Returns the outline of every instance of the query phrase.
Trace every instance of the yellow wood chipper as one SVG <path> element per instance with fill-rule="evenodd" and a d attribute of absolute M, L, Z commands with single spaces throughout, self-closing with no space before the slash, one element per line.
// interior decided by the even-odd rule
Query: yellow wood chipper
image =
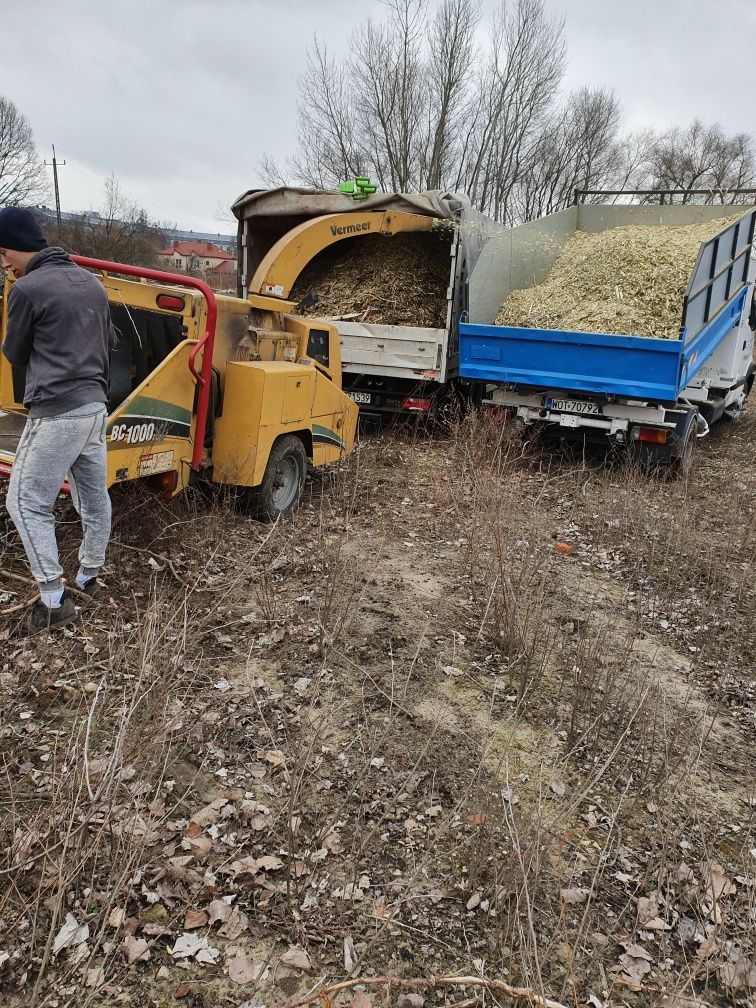
<path fill-rule="evenodd" d="M 254 490 L 251 496 L 259 517 L 270 520 L 291 514 L 299 502 L 308 463 L 317 466 L 337 461 L 353 448 L 358 408 L 342 390 L 339 336 L 333 327 L 321 321 L 292 317 L 293 302 L 253 293 L 246 299 L 218 296 L 200 279 L 72 255 L 78 265 L 99 272 L 120 337 L 111 357 L 107 476 L 109 487 L 142 479 L 171 496 L 185 488 L 192 477 Z M 0 473 L 9 474 L 25 420 L 23 401 L 25 369 L 13 367 L 2 356 L 0 378 Z M 5 335 L 7 297 L 12 279 L 7 275 L 0 310 L 0 335 Z"/>

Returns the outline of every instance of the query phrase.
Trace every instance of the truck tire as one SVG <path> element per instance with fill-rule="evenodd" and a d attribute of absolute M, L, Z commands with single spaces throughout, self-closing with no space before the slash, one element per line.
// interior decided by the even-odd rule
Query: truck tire
<path fill-rule="evenodd" d="M 268 521 L 289 517 L 295 512 L 299 504 L 307 468 L 307 455 L 302 441 L 295 435 L 285 435 L 277 440 L 272 447 L 262 482 L 253 495 L 253 505 L 258 518 Z"/>
<path fill-rule="evenodd" d="M 667 474 L 669 479 L 687 479 L 692 471 L 698 437 L 698 411 L 691 411 L 686 419 L 685 424 L 680 432 L 680 449 L 679 454 L 669 460 Z"/>

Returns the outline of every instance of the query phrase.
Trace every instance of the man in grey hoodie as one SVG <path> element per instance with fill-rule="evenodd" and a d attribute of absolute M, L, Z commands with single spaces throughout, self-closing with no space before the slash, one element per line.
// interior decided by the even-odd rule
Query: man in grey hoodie
<path fill-rule="evenodd" d="M 109 351 L 116 343 L 104 287 L 94 275 L 76 265 L 62 248 L 50 247 L 31 211 L 10 207 L 0 210 L 0 264 L 16 276 L 8 300 L 3 353 L 14 368 L 25 369 L 24 405 L 28 408 L 28 420 L 17 447 L 7 494 L 7 509 L 21 537 L 41 598 L 31 611 L 28 627 L 31 633 L 64 626 L 77 618 L 71 595 L 64 591 L 55 533 L 54 504 L 64 480 L 68 478 L 73 503 L 82 520 L 83 534 L 76 584 L 82 591 L 94 596 L 110 535 L 111 507 L 106 484 L 106 429 L 109 388 Z"/>

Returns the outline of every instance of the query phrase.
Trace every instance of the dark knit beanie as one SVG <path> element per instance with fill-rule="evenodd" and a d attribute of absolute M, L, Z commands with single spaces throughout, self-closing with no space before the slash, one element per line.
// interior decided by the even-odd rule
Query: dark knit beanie
<path fill-rule="evenodd" d="M 46 248 L 48 244 L 38 222 L 32 212 L 25 208 L 7 207 L 0 210 L 0 248 L 8 249 L 13 251 L 36 252 Z"/>

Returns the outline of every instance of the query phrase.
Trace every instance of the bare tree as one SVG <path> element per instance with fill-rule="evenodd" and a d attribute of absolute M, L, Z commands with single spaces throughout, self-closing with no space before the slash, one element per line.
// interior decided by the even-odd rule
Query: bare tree
<path fill-rule="evenodd" d="M 157 251 L 165 244 L 165 237 L 158 224 L 150 220 L 145 210 L 123 195 L 117 179 L 111 174 L 105 184 L 105 201 L 101 211 L 91 211 L 63 221 L 61 231 L 61 243 L 75 253 L 102 259 L 151 267 L 158 265 Z"/>
<path fill-rule="evenodd" d="M 351 36 L 346 57 L 334 56 L 315 39 L 299 82 L 298 126 L 299 154 L 284 171 L 267 155 L 260 164 L 266 181 L 282 186 L 288 173 L 304 184 L 327 189 L 356 174 L 369 174 L 383 191 L 442 189 L 467 192 L 476 208 L 509 225 L 563 208 L 573 200 L 575 189 L 708 188 L 712 199 L 726 199 L 723 190 L 754 185 L 756 162 L 752 137 L 742 133 L 728 138 L 719 125 L 705 126 L 698 120 L 689 127 L 657 135 L 649 131 L 622 135 L 620 102 L 607 88 L 582 88 L 565 97 L 560 94 L 566 60 L 562 22 L 546 13 L 546 0 L 502 0 L 487 33 L 481 32 L 481 0 L 439 0 L 431 10 L 428 0 L 383 0 L 384 18 L 366 20 Z"/>
<path fill-rule="evenodd" d="M 35 147 L 32 130 L 28 120 L 10 99 L 0 96 L 0 205 L 20 205 L 42 201 L 49 196 L 49 186 L 44 169 Z"/>
<path fill-rule="evenodd" d="M 542 0 L 517 0 L 510 6 L 503 4 L 495 18 L 489 54 L 476 81 L 474 105 L 477 114 L 473 117 L 465 142 L 461 170 L 454 182 L 454 188 L 464 188 L 479 209 L 504 222 L 512 223 L 513 217 L 510 201 L 513 189 L 531 163 L 538 137 L 553 105 L 564 70 L 565 56 L 561 22 L 547 17 Z"/>
<path fill-rule="evenodd" d="M 570 95 L 565 104 L 551 113 L 533 149 L 530 163 L 514 190 L 514 214 L 517 219 L 527 220 L 563 209 L 573 201 L 576 190 L 606 186 L 619 187 L 626 175 L 626 152 L 619 138 L 621 111 L 618 101 L 612 91 L 583 88 Z"/>
<path fill-rule="evenodd" d="M 362 170 L 361 153 L 356 147 L 354 125 L 354 100 L 349 82 L 350 70 L 347 63 L 338 64 L 316 39 L 308 52 L 305 70 L 298 81 L 300 97 L 298 103 L 299 137 L 300 154 L 290 167 L 302 183 L 320 188 L 335 184 L 341 179 L 357 174 Z M 264 158 L 264 175 L 269 181 L 280 182 L 281 174 L 270 156 Z"/>
<path fill-rule="evenodd" d="M 678 189 L 686 191 L 681 201 L 686 202 L 694 199 L 689 190 L 702 189 L 711 190 L 711 195 L 705 198 L 707 202 L 731 202 L 733 198 L 727 191 L 737 188 L 753 187 L 756 180 L 756 159 L 752 137 L 744 133 L 727 136 L 719 124 L 706 125 L 697 118 L 686 128 L 673 128 L 656 137 L 650 145 L 647 168 L 649 188 Z"/>
<path fill-rule="evenodd" d="M 358 75 L 354 66 L 350 78 L 356 82 L 356 103 L 357 125 L 364 154 L 369 160 L 381 188 L 402 191 L 416 185 L 419 155 L 423 145 L 423 130 L 422 101 L 425 90 L 422 44 L 424 36 L 425 0 L 388 0 L 389 17 L 381 24 L 369 20 L 355 34 L 356 49 L 369 55 L 362 65 L 362 75 Z"/>
<path fill-rule="evenodd" d="M 431 23 L 428 43 L 426 121 L 427 140 L 422 169 L 424 189 L 442 189 L 456 174 L 457 166 L 462 159 L 462 143 L 466 130 L 466 125 L 472 113 L 471 100 L 476 64 L 475 31 L 480 19 L 480 7 L 477 0 L 444 0 L 437 10 Z"/>
<path fill-rule="evenodd" d="M 429 14 L 425 0 L 385 0 L 386 16 L 381 22 L 369 19 L 350 38 L 349 53 L 342 61 L 335 58 L 316 40 L 309 52 L 306 69 L 299 81 L 299 155 L 290 166 L 296 179 L 321 188 L 358 173 L 370 174 L 383 190 L 465 189 L 478 207 L 504 220 L 511 218 L 510 193 L 530 163 L 542 127 L 554 103 L 564 69 L 562 23 L 546 16 L 543 0 L 506 0 L 495 15 L 490 39 L 479 57 L 475 40 L 480 21 L 480 0 L 444 0 Z M 266 178 L 280 183 L 283 174 L 268 157 L 262 166 Z"/>

